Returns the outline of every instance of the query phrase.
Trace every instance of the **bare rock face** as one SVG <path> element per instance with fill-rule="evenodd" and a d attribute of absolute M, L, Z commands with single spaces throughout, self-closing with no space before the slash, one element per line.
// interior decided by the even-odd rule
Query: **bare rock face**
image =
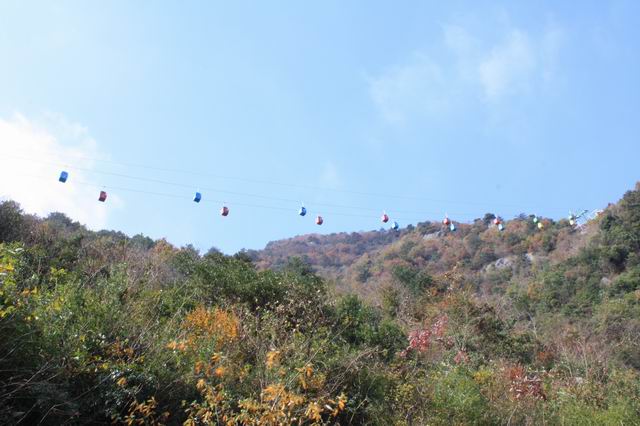
<path fill-rule="evenodd" d="M 510 268 L 512 268 L 514 264 L 514 256 L 506 256 L 508 257 L 504 257 L 497 260 L 493 263 L 494 267 L 499 270 Z"/>
<path fill-rule="evenodd" d="M 524 257 L 527 262 L 532 265 L 536 265 L 541 263 L 545 261 L 547 258 L 546 256 L 538 255 L 530 253 L 525 253 Z"/>
<path fill-rule="evenodd" d="M 547 258 L 545 256 L 532 254 L 533 253 L 527 253 L 523 255 L 512 255 L 500 258 L 485 267 L 485 272 L 491 270 L 495 270 L 514 269 L 518 267 L 528 266 L 533 265 L 537 265 L 544 262 Z"/>
<path fill-rule="evenodd" d="M 516 256 L 508 256 L 500 258 L 484 267 L 484 272 L 488 272 L 494 270 L 499 270 L 510 269 L 515 266 Z"/>
<path fill-rule="evenodd" d="M 423 237 L 424 240 L 431 240 L 439 238 L 443 236 L 444 235 L 443 231 L 438 231 L 433 233 L 425 234 Z"/>

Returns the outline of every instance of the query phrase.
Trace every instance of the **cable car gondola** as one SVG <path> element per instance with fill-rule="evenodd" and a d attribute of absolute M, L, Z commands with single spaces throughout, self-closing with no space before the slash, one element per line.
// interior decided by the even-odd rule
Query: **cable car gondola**
<path fill-rule="evenodd" d="M 303 217 L 307 214 L 307 211 L 305 207 L 303 206 L 301 206 L 298 212 L 299 215 Z"/>
<path fill-rule="evenodd" d="M 323 220 L 322 216 L 317 216 L 315 223 L 318 225 L 322 225 L 323 224 Z"/>
<path fill-rule="evenodd" d="M 229 212 L 229 208 L 227 206 L 223 206 L 220 211 L 220 214 L 225 217 L 228 216 Z"/>
<path fill-rule="evenodd" d="M 381 220 L 383 223 L 387 223 L 389 220 L 389 216 L 385 213 L 387 212 L 383 212 L 383 215 L 381 216 Z"/>
<path fill-rule="evenodd" d="M 201 193 L 196 191 L 193 200 L 194 202 L 199 203 L 201 201 L 202 197 Z"/>
<path fill-rule="evenodd" d="M 61 171 L 59 178 L 59 182 L 64 183 L 67 181 L 69 175 L 68 172 L 64 171 Z"/>
<path fill-rule="evenodd" d="M 391 229 L 395 231 L 399 229 L 399 225 L 398 222 L 394 221 L 392 224 Z"/>
<path fill-rule="evenodd" d="M 107 193 L 104 191 L 100 191 L 99 198 L 97 199 L 101 202 L 105 202 L 107 198 Z"/>

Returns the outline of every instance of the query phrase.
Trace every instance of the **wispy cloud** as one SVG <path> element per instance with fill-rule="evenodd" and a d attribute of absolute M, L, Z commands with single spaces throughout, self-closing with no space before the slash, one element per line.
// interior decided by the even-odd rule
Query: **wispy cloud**
<path fill-rule="evenodd" d="M 536 71 L 536 54 L 527 35 L 521 31 L 515 29 L 506 38 L 503 43 L 493 47 L 487 56 L 478 64 L 478 75 L 487 99 L 496 100 L 508 95 L 519 93 L 525 93 L 529 91 L 533 82 L 532 74 Z"/>
<path fill-rule="evenodd" d="M 340 187 L 342 182 L 337 168 L 333 162 L 327 162 L 324 166 L 320 176 L 320 183 L 322 186 L 334 189 Z"/>
<path fill-rule="evenodd" d="M 405 122 L 409 113 L 418 113 L 435 114 L 448 108 L 449 97 L 447 91 L 443 89 L 446 83 L 445 73 L 442 67 L 425 54 L 416 53 L 409 64 L 392 67 L 379 77 L 370 79 L 370 93 L 374 102 L 383 116 L 390 122 Z"/>
<path fill-rule="evenodd" d="M 405 63 L 390 66 L 378 75 L 368 79 L 370 95 L 380 114 L 389 122 L 401 123 L 413 118 L 436 118 L 466 106 L 471 102 L 480 102 L 487 108 L 507 101 L 513 97 L 530 95 L 553 78 L 555 63 L 562 41 L 562 31 L 558 26 L 549 27 L 536 34 L 514 27 L 503 29 L 497 37 L 490 40 L 475 35 L 461 25 L 443 25 L 441 37 L 434 45 L 413 53 Z"/>
<path fill-rule="evenodd" d="M 0 197 L 4 199 L 12 199 L 20 203 L 25 211 L 42 215 L 55 211 L 63 212 L 94 229 L 103 228 L 107 222 L 109 208 L 121 204 L 121 200 L 111 197 L 109 206 L 96 201 L 99 189 L 86 184 L 86 172 L 94 169 L 94 163 L 89 159 L 98 157 L 97 144 L 90 136 L 86 128 L 76 123 L 69 122 L 61 116 L 49 114 L 44 120 L 32 121 L 17 113 L 12 117 L 6 119 L 0 118 L 0 156 L 2 163 L 0 170 Z M 82 158 L 82 170 L 70 169 L 70 179 L 64 184 L 57 182 L 59 172 L 69 163 L 77 164 L 78 158 Z"/>

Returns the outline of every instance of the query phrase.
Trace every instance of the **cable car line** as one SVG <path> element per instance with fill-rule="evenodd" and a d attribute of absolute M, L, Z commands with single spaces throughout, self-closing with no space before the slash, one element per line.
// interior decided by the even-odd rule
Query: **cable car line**
<path fill-rule="evenodd" d="M 228 217 L 230 210 L 226 202 L 202 197 L 201 190 L 234 195 L 244 197 L 257 198 L 282 202 L 299 204 L 297 200 L 286 198 L 239 192 L 207 187 L 199 187 L 192 199 L 195 203 L 208 202 L 222 203 L 220 214 Z M 134 176 L 122 173 L 118 173 L 100 170 L 95 170 L 84 167 L 74 166 L 70 169 L 91 173 L 169 186 L 188 188 L 191 192 L 195 185 L 140 176 Z M 180 195 L 149 191 L 119 186 L 108 186 L 115 190 L 186 199 L 185 195 Z M 292 211 L 288 208 L 240 202 L 234 202 L 230 205 L 285 211 Z M 311 203 L 317 206 L 326 206 L 343 209 L 351 209 L 361 211 L 374 211 L 379 212 L 380 210 L 371 208 L 323 203 Z M 104 185 L 96 185 L 92 183 L 76 181 L 72 178 L 73 182 L 82 185 L 98 187 L 103 189 L 99 192 L 98 202 L 106 202 L 108 194 Z M 578 224 L 578 220 L 583 218 L 588 211 L 584 210 L 577 215 L 570 213 L 569 222 L 572 226 Z M 372 218 L 372 215 L 353 214 L 336 212 L 327 212 L 331 215 L 336 216 Z M 59 163 L 44 161 L 13 156 L 6 156 L 22 160 L 50 165 L 59 165 Z M 452 233 L 457 229 L 446 213 L 443 223 Z M 59 173 L 58 181 L 64 184 L 71 176 L 65 169 Z M 504 229 L 503 219 L 497 215 L 493 222 L 500 232 Z M 384 209 L 380 219 L 384 224 L 391 220 Z M 391 221 L 391 229 L 399 230 L 398 218 L 394 216 L 395 220 Z M 422 215 L 433 214 L 438 212 L 411 212 L 398 210 L 397 213 L 414 213 Z M 308 213 L 303 203 L 298 212 L 298 216 L 304 216 Z M 317 225 L 323 225 L 324 219 L 319 213 L 315 221 Z M 542 223 L 537 222 L 537 215 L 533 220 L 539 229 L 543 228 Z M 26 175 L 32 177 L 49 180 L 49 178 Z M 424 215 L 417 221 L 424 220 Z M 468 215 L 463 213 L 457 213 L 461 215 Z"/>
<path fill-rule="evenodd" d="M 128 175 L 120 173 L 109 172 L 74 166 L 69 169 L 92 173 L 123 178 L 127 179 L 172 186 L 193 189 L 195 185 L 167 181 L 159 179 Z M 199 186 L 198 189 L 214 192 L 271 200 L 285 202 L 297 202 L 297 200 L 286 198 L 270 196 L 226 190 L 208 187 Z M 379 209 L 356 206 L 316 202 L 311 203 L 311 205 L 357 210 L 379 211 Z M 397 210 L 396 213 L 414 215 L 426 215 L 437 214 L 440 212 L 434 211 L 419 211 Z M 36 161 L 48 165 L 60 165 L 57 163 L 42 161 Z M 458 215 L 470 215 L 469 213 L 465 213 L 457 212 Z"/>
<path fill-rule="evenodd" d="M 74 180 L 74 184 L 98 188 L 127 192 L 158 196 L 159 196 L 183 200 L 188 201 L 189 197 L 185 195 L 172 194 L 153 191 L 142 190 L 118 186 L 104 185 Z M 246 207 L 292 212 L 291 208 L 253 204 L 241 202 L 232 202 L 231 205 Z M 334 216 L 351 217 L 372 219 L 375 217 L 371 215 L 363 215 L 335 212 L 327 212 L 329 215 Z M 16 176 L 30 177 L 35 179 L 49 181 L 49 177 L 28 174 L 16 173 Z M 201 202 L 222 204 L 226 201 L 207 199 L 202 198 Z M 400 220 L 409 222 L 408 218 L 397 218 Z"/>
<path fill-rule="evenodd" d="M 214 174 L 204 172 L 165 168 L 135 164 L 120 163 L 113 161 L 80 156 L 75 157 L 92 161 L 111 164 L 126 167 L 134 167 L 166 172 L 207 176 L 221 179 L 236 180 L 251 183 L 255 183 L 271 185 L 286 186 L 317 191 L 338 192 L 348 194 L 382 198 L 391 198 L 440 203 L 488 207 L 489 204 L 464 201 L 446 200 L 425 197 L 421 197 L 393 194 L 384 194 L 323 187 L 311 185 L 277 182 L 257 179 L 238 177 L 233 177 Z M 125 178 L 146 179 L 151 178 L 142 178 L 116 173 L 99 171 L 67 164 L 37 160 L 27 157 L 3 154 L 4 156 L 18 159 L 52 165 L 60 167 L 67 167 L 92 173 L 108 174 Z M 512 204 L 497 204 L 493 203 L 492 207 L 501 207 L 520 208 L 523 206 Z M 246 196 L 252 196 L 276 199 L 276 197 L 270 197 L 254 194 Z M 158 180 L 158 183 L 174 184 L 172 183 Z M 293 201 L 288 199 L 280 199 L 280 201 Z M 433 214 L 438 212 L 423 212 L 429 214 Z M 352 208 L 363 209 L 359 207 L 347 207 Z M 193 188 L 193 184 L 188 187 Z"/>

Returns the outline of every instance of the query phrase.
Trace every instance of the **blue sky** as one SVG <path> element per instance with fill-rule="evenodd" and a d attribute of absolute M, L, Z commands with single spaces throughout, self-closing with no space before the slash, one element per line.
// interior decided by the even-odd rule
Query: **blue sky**
<path fill-rule="evenodd" d="M 5 1 L 0 3 L 0 152 L 4 165 L 0 174 L 0 196 L 18 199 L 26 210 L 41 214 L 60 209 L 94 228 L 104 227 L 166 239 L 178 245 L 192 243 L 203 251 L 214 245 L 229 254 L 243 248 L 262 248 L 268 241 L 311 232 L 333 232 L 378 229 L 383 209 L 403 225 L 445 216 L 465 222 L 492 211 L 508 219 L 523 211 L 558 218 L 573 210 L 601 208 L 615 201 L 639 179 L 640 138 L 640 3 L 635 1 L 533 2 L 413 2 L 351 1 L 299 2 Z M 59 169 L 68 168 L 72 176 L 66 185 L 54 182 Z M 190 202 L 191 191 L 202 188 L 204 203 Z M 219 217 L 220 202 L 226 202 L 232 211 L 228 218 Z M 103 185 L 110 197 L 104 205 L 95 200 Z M 298 200 L 309 208 L 307 218 L 297 217 Z M 316 213 L 326 218 L 321 228 L 312 223 Z"/>

